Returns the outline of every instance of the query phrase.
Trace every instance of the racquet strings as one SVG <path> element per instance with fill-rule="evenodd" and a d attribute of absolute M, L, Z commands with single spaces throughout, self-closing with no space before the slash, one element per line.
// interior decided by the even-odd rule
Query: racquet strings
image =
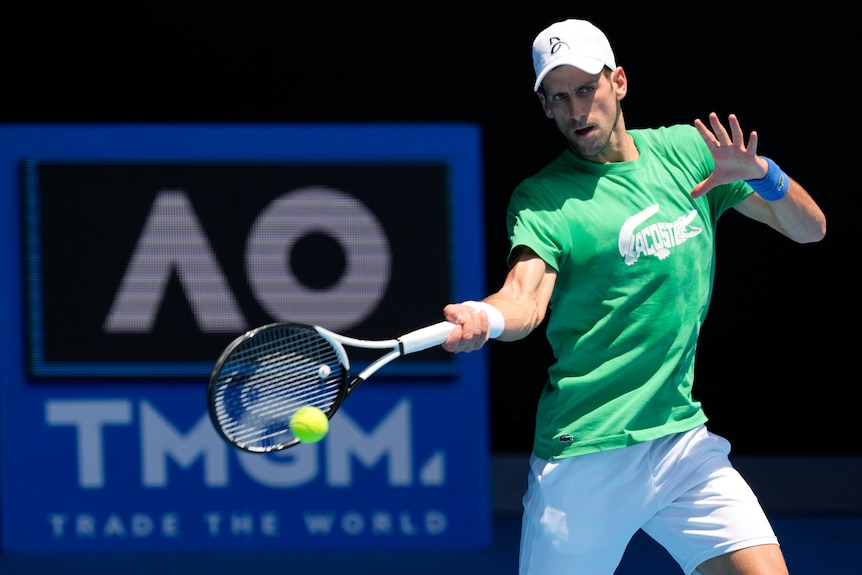
<path fill-rule="evenodd" d="M 287 324 L 266 327 L 244 339 L 228 353 L 214 383 L 212 400 L 219 426 L 228 439 L 242 448 L 254 451 L 270 451 L 284 448 L 297 442 L 289 427 L 290 418 L 300 407 L 312 405 L 327 412 L 338 399 L 346 375 L 334 346 L 310 326 Z"/>

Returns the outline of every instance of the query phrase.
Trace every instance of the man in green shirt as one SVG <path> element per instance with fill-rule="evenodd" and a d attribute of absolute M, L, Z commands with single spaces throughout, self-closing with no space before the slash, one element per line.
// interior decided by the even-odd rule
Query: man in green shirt
<path fill-rule="evenodd" d="M 652 129 L 627 129 L 621 107 L 629 85 L 604 33 L 585 20 L 565 20 L 543 30 L 533 42 L 536 93 L 544 111 L 566 138 L 567 147 L 541 171 L 523 181 L 512 194 L 506 219 L 510 236 L 509 271 L 502 288 L 482 301 L 447 305 L 444 317 L 458 326 L 443 347 L 455 353 L 477 350 L 492 337 L 506 342 L 524 338 L 548 318 L 546 335 L 555 357 L 540 399 L 522 525 L 520 574 L 612 575 L 634 533 L 641 528 L 668 550 L 685 574 L 787 575 L 787 568 L 774 533 L 753 492 L 728 461 L 728 441 L 706 430 L 707 417 L 692 394 L 697 339 L 709 306 L 715 268 L 715 238 L 717 218 L 730 207 L 800 243 L 817 242 L 825 236 L 825 216 L 806 191 L 771 160 L 757 155 L 757 133 L 750 133 L 747 144 L 737 117 L 729 116 L 726 128 L 714 113 L 705 122 Z"/>

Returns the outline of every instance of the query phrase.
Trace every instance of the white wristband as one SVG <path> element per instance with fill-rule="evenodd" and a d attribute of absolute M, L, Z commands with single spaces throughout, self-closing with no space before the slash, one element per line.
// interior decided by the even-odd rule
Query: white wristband
<path fill-rule="evenodd" d="M 505 320 L 503 315 L 499 309 L 488 303 L 483 301 L 465 301 L 461 304 L 466 305 L 478 310 L 484 310 L 488 317 L 490 326 L 489 331 L 490 338 L 497 338 L 503 333 L 505 326 Z"/>

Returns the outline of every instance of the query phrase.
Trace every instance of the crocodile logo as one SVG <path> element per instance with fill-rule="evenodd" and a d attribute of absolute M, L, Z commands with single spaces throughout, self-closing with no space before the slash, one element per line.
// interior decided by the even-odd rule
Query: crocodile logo
<path fill-rule="evenodd" d="M 645 223 L 660 210 L 659 204 L 654 204 L 628 218 L 621 227 L 618 242 L 620 254 L 627 265 L 631 266 L 642 256 L 656 256 L 662 261 L 670 255 L 671 249 L 700 234 L 703 230 L 699 227 L 691 226 L 691 222 L 697 217 L 697 211 L 693 210 L 671 222 Z"/>

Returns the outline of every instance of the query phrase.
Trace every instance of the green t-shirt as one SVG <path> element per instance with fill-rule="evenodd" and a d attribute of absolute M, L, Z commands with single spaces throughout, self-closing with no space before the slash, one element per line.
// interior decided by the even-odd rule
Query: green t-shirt
<path fill-rule="evenodd" d="M 713 160 L 696 128 L 681 125 L 629 131 L 641 154 L 635 161 L 607 164 L 591 163 L 566 150 L 532 178 L 525 179 L 514 191 L 509 204 L 507 222 L 512 248 L 527 246 L 559 273 L 551 300 L 546 334 L 555 358 L 538 404 L 534 452 L 542 458 L 564 457 L 629 446 L 695 427 L 708 419 L 692 396 L 696 343 L 711 297 L 715 265 L 715 233 L 718 216 L 752 192 L 743 181 L 718 187 L 695 200 L 689 191 L 712 172 Z"/>

